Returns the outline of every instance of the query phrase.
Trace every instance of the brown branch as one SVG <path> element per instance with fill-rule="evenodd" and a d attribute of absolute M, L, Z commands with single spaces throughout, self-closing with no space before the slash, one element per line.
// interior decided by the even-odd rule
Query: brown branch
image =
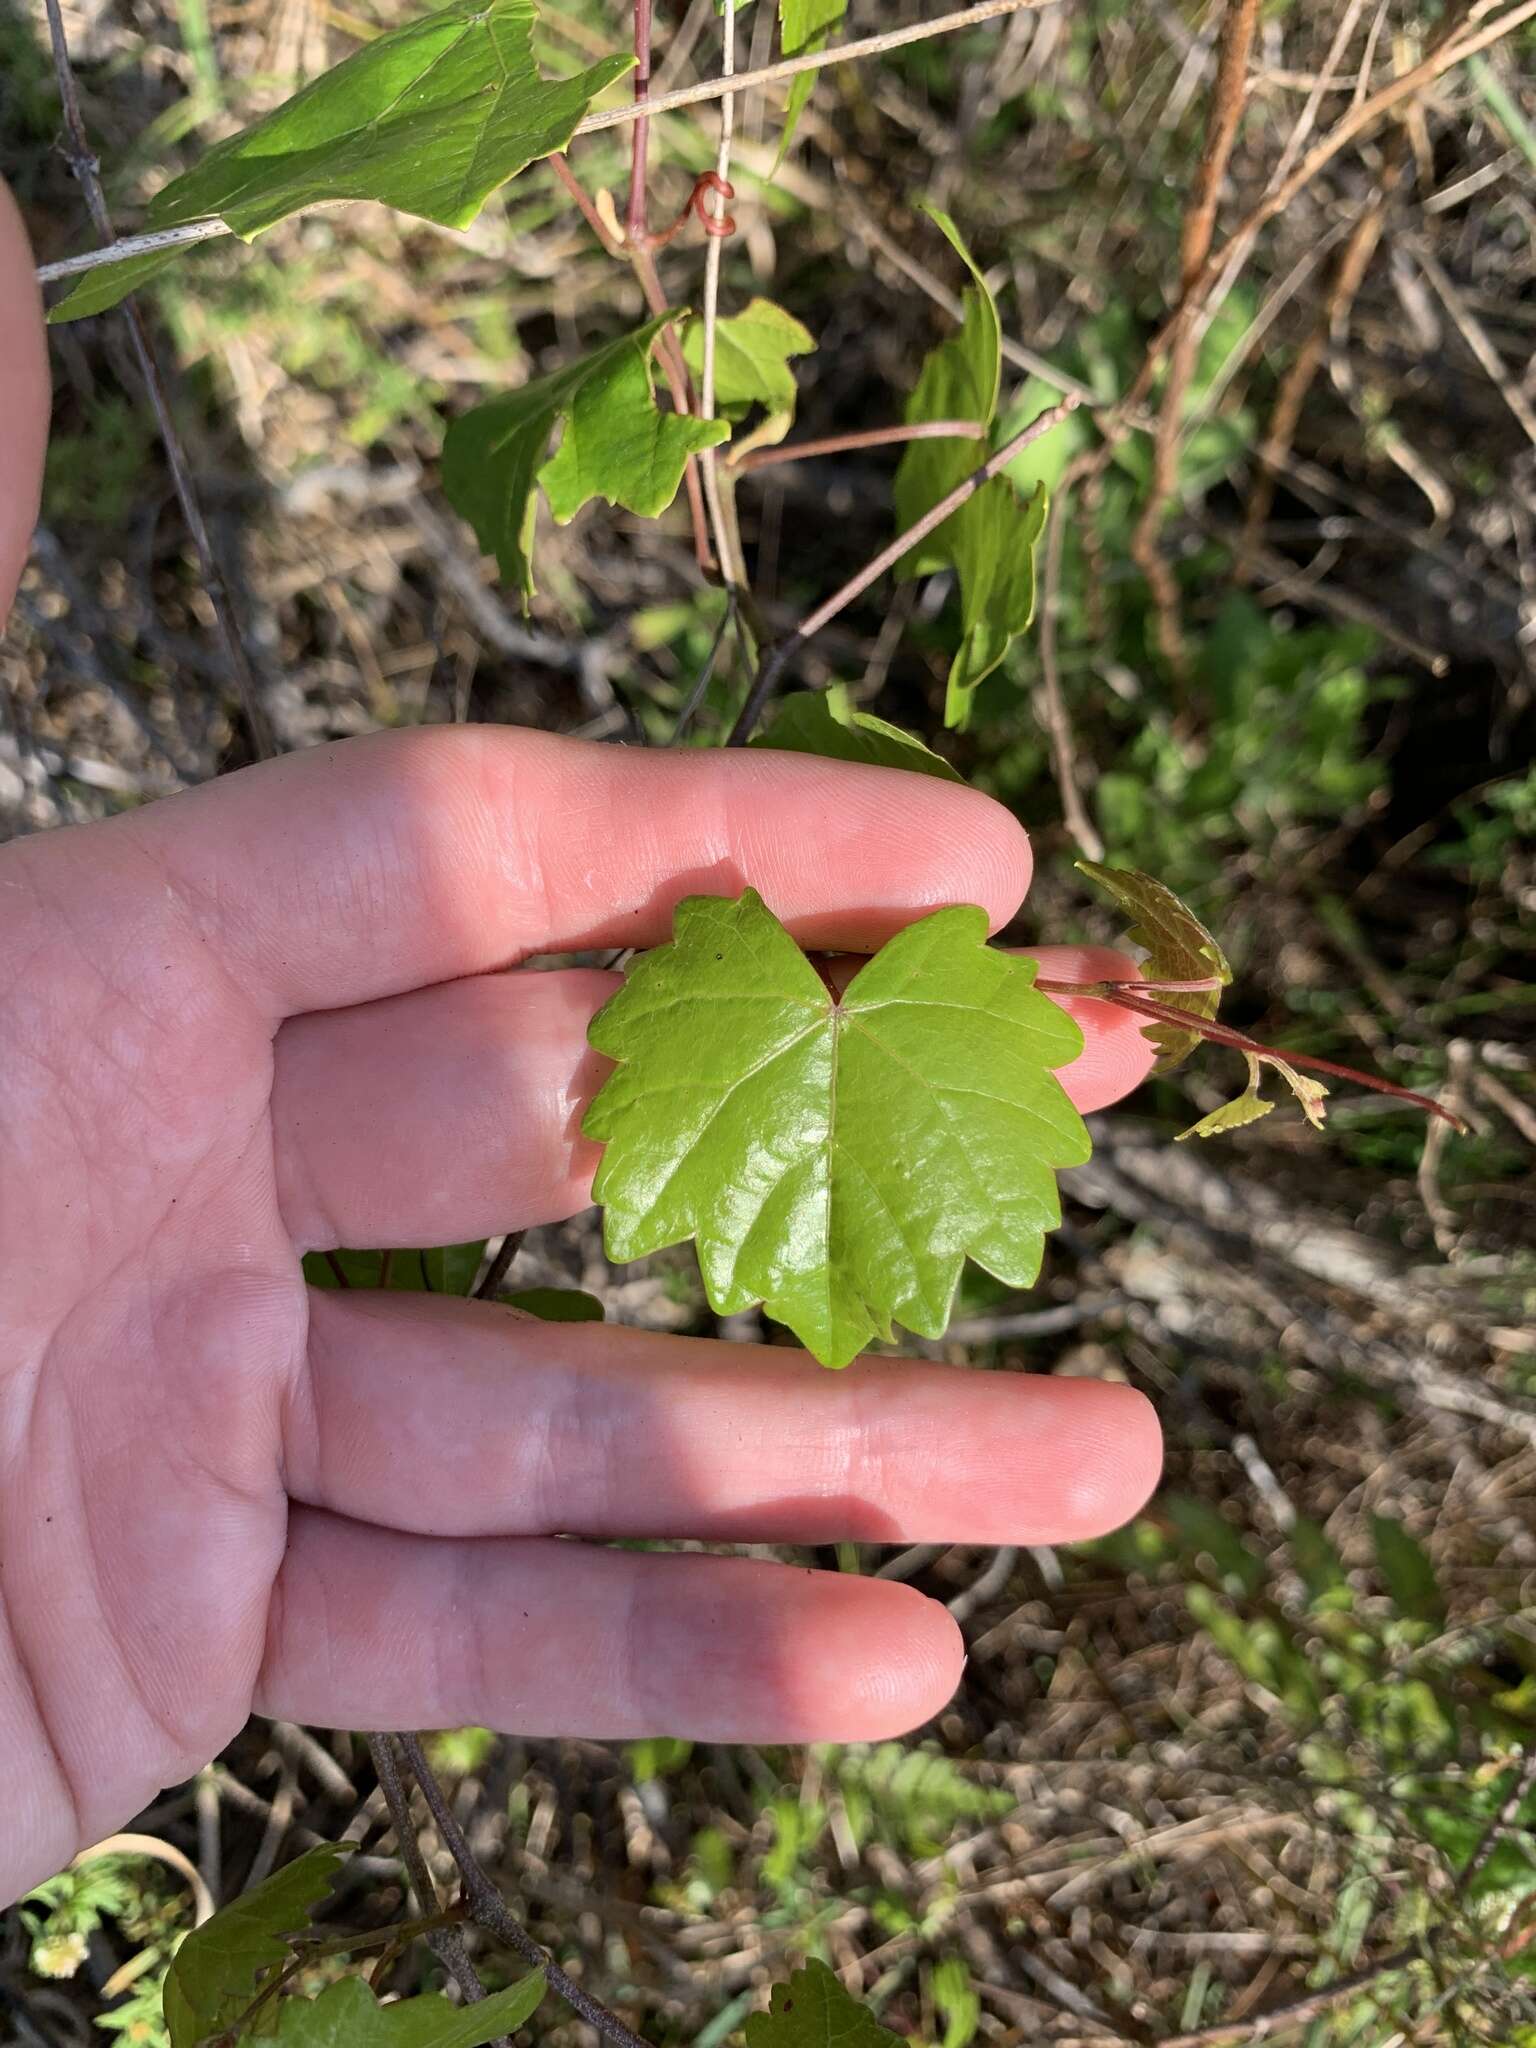
<path fill-rule="evenodd" d="M 1358 1069 L 1318 1056 L 1269 1046 L 1233 1028 L 1137 993 L 1135 984 L 1106 982 L 1095 994 L 1137 1014 L 1196 1033 L 1203 1039 L 1262 1058 L 1281 1059 L 1291 1066 L 1325 1074 L 1408 1103 L 1464 1132 L 1466 1127 L 1457 1116 L 1436 1100 Z"/>
<path fill-rule="evenodd" d="M 514 1915 L 478 1861 L 415 1734 L 403 1733 L 398 1739 L 445 1844 L 460 1873 L 464 1901 L 474 1922 L 544 1973 L 552 1989 L 590 2026 L 617 2048 L 649 2048 L 643 2040 L 564 1972 Z"/>
<path fill-rule="evenodd" d="M 507 1232 L 503 1238 L 485 1273 L 473 1289 L 473 1298 L 494 1300 L 512 1265 L 523 1242 L 525 1230 Z"/>
<path fill-rule="evenodd" d="M 629 241 L 637 246 L 644 246 L 647 238 L 648 163 L 650 120 L 648 112 L 642 111 L 634 121 L 631 149 L 631 176 L 626 226 Z M 652 25 L 652 0 L 633 0 L 633 36 L 636 61 L 634 76 L 634 104 L 643 109 L 650 96 Z"/>
<path fill-rule="evenodd" d="M 173 418 L 146 321 L 131 295 L 122 304 L 137 364 L 153 410 L 171 476 L 213 614 L 219 643 L 240 700 L 252 751 L 258 759 L 271 757 L 275 750 L 268 722 L 261 706 L 247 652 L 233 624 L 231 604 Z M 59 0 L 46 0 L 47 19 L 64 126 L 66 160 L 84 195 L 94 227 L 104 243 L 111 245 L 116 239 L 95 156 L 91 150 L 72 67 Z"/>
<path fill-rule="evenodd" d="M 800 623 L 763 661 L 740 714 L 726 741 L 727 746 L 746 745 L 778 680 L 803 647 L 858 596 L 927 537 L 1025 449 L 1061 423 L 1082 402 L 1071 393 L 1058 404 L 1037 416 L 920 518 L 880 552 Z"/>
<path fill-rule="evenodd" d="M 1167 502 L 1176 485 L 1184 406 L 1198 355 L 1199 329 L 1192 316 L 1182 321 L 1170 347 L 1167 377 L 1156 420 L 1151 478 L 1143 508 L 1131 539 L 1130 554 L 1148 581 L 1154 603 L 1158 644 L 1171 669 L 1181 677 L 1186 666 L 1176 578 L 1160 551 L 1159 537 Z M 1257 0 L 1228 0 L 1220 32 L 1217 73 L 1205 144 L 1181 232 L 1180 310 L 1188 303 L 1210 255 L 1218 205 L 1244 106 L 1247 70 L 1259 8 Z"/>
<path fill-rule="evenodd" d="M 1381 182 L 1360 214 L 1341 253 L 1325 303 L 1280 384 L 1258 452 L 1260 472 L 1251 491 L 1233 572 L 1239 581 L 1248 579 L 1273 502 L 1279 468 L 1290 454 L 1303 407 L 1332 338 L 1342 331 L 1380 241 L 1390 196 L 1402 177 L 1401 158 L 1384 167 Z"/>
<path fill-rule="evenodd" d="M 929 439 L 957 438 L 984 439 L 986 430 L 981 422 L 969 420 L 938 420 L 851 432 L 818 439 L 750 450 L 734 461 L 727 459 L 724 467 L 743 474 L 770 466 L 839 453 Z"/>
<path fill-rule="evenodd" d="M 441 1902 L 419 1843 L 395 1752 L 396 1737 L 385 1733 L 367 1735 L 366 1742 L 390 1815 L 400 1853 L 421 1916 L 432 1919 L 441 1913 Z M 467 2003 L 479 2003 L 488 1995 L 465 1946 L 463 1935 L 456 1926 L 440 1928 L 427 1934 L 428 1944 L 454 1980 Z M 500 2037 L 494 2048 L 507 2048 L 507 2037 Z"/>
<path fill-rule="evenodd" d="M 626 253 L 613 239 L 594 202 L 572 170 L 565 153 L 556 151 L 547 159 L 557 178 L 578 207 L 605 252 L 611 256 L 618 257 Z"/>

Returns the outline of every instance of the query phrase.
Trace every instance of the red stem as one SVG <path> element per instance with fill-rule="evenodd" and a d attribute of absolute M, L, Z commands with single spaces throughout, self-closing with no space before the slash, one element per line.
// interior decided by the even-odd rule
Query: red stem
<path fill-rule="evenodd" d="M 1269 1046 L 1227 1026 L 1158 1001 L 1140 991 L 1163 984 L 1099 982 L 1075 983 L 1038 979 L 1035 985 L 1044 993 L 1088 996 L 1112 1002 L 1134 1013 L 1196 1033 L 1201 1038 L 1257 1056 L 1283 1060 L 1291 1066 L 1328 1075 L 1409 1103 L 1465 1133 L 1466 1125 L 1442 1105 L 1429 1097 L 1353 1067 L 1321 1057 Z"/>
<path fill-rule="evenodd" d="M 864 430 L 796 443 L 779 445 L 750 451 L 734 462 L 727 461 L 726 466 L 743 473 L 768 466 L 842 452 L 929 439 L 956 438 L 981 439 L 987 430 L 980 422 L 964 420 L 938 420 Z"/>
<path fill-rule="evenodd" d="M 637 246 L 645 246 L 647 234 L 647 196 L 649 117 L 643 114 L 633 124 L 631 155 L 631 180 L 626 225 L 630 241 Z M 637 104 L 649 99 L 651 74 L 652 0 L 634 0 L 634 48 L 637 61 L 634 76 L 634 99 Z"/>

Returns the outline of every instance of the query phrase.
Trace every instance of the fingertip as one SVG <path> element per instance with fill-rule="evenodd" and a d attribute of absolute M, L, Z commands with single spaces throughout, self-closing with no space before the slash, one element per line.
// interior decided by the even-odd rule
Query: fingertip
<path fill-rule="evenodd" d="M 1123 1526 L 1139 1513 L 1155 1491 L 1162 1474 L 1163 1448 L 1160 1424 L 1153 1404 L 1139 1389 L 1115 1380 L 1070 1379 L 1051 1383 L 1072 1388 L 1074 1432 L 1079 1440 L 1075 1451 L 1062 1459 L 1064 1478 L 1058 1521 L 1060 1541 L 1090 1541 Z"/>
<path fill-rule="evenodd" d="M 849 1588 L 858 1598 L 846 1604 L 857 1611 L 844 1616 L 827 1615 L 829 1649 L 836 1662 L 844 1697 L 837 1704 L 842 1733 L 827 1733 L 825 1740 L 876 1741 L 902 1736 L 937 1715 L 958 1689 L 966 1657 L 964 1638 L 954 1618 L 941 1603 L 904 1584 L 874 1579 L 839 1579 L 827 1574 L 829 1586 Z M 822 1680 L 829 1708 L 835 1694 Z"/>
<path fill-rule="evenodd" d="M 1051 999 L 1072 1016 L 1084 1033 L 1084 1049 L 1077 1059 L 1057 1070 L 1057 1077 L 1080 1112 L 1088 1114 L 1111 1105 L 1130 1094 L 1148 1078 L 1157 1057 L 1157 1047 L 1146 1037 L 1144 1019 L 1110 1001 L 1088 997 L 1051 995 Z M 1092 946 L 1061 946 L 1030 949 L 1042 980 L 1084 983 L 1141 980 L 1141 970 L 1132 958 L 1114 949 Z"/>

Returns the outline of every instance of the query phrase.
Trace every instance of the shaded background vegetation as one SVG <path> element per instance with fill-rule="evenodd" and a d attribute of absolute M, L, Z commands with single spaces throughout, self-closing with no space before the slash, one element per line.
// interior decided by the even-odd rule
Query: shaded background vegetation
<path fill-rule="evenodd" d="M 1090 830 L 1185 894 L 1229 944 L 1241 1025 L 1442 1094 L 1472 1127 L 1444 1137 L 1380 1098 L 1338 1100 L 1325 1142 L 1288 1111 L 1197 1155 L 1166 1140 L 1229 1090 L 1218 1053 L 1101 1120 L 1037 1293 L 1019 1302 L 975 1276 L 941 1354 L 985 1368 L 1126 1377 L 1153 1394 L 1169 1438 L 1167 1490 L 1134 1530 L 1075 1553 L 847 1546 L 806 1561 L 908 1578 L 953 1604 L 972 1646 L 964 1687 L 939 1721 L 899 1748 L 809 1753 L 501 1741 L 473 1729 L 435 1743 L 477 1847 L 563 1963 L 656 2040 L 717 2048 L 798 1955 L 821 1953 L 902 2033 L 932 2044 L 1255 2039 L 1271 2024 L 1311 2043 L 1536 2042 L 1536 1866 L 1528 1833 L 1536 1692 L 1536 1375 L 1531 1012 L 1536 620 L 1536 43 L 1530 29 L 1444 77 L 1335 160 L 1262 235 L 1202 341 L 1164 548 L 1178 575 L 1188 662 L 1163 659 L 1130 541 L 1150 463 L 1136 434 L 1069 518 L 1054 603 L 1060 678 Z M 634 745 L 662 741 L 713 643 L 722 603 L 695 570 L 683 506 L 656 526 L 602 512 L 540 535 L 543 592 L 525 621 L 493 585 L 434 483 L 443 418 L 636 322 L 640 291 L 537 167 L 461 237 L 356 206 L 197 251 L 148 298 L 187 445 L 280 744 L 452 717 L 512 721 Z M 776 180 L 777 104 L 745 104 L 725 302 L 767 292 L 811 328 L 797 432 L 809 436 L 892 422 L 962 280 L 917 200 L 953 210 L 1000 294 L 1021 420 L 1074 382 L 1106 403 L 1126 387 L 1167 304 L 1211 86 L 1215 11 L 1186 0 L 1066 0 L 988 29 L 826 73 Z M 247 758 L 196 570 L 123 338 L 110 318 L 55 332 L 56 410 L 41 533 L 0 663 L 0 831 L 30 832 L 146 800 Z M 402 1899 L 392 1840 L 359 1743 L 261 1724 L 138 1824 L 170 1857 L 99 1858 L 3 1926 L 0 2038 L 158 2040 L 157 1975 L 204 1888 L 226 1900 L 300 1846 L 343 1833 L 359 1844 L 335 1917 L 373 1925 Z M 87 114 L 120 222 L 173 167 L 408 10 L 396 0 L 88 0 L 67 14 Z M 1433 8 L 1275 3 L 1264 10 L 1222 219 L 1241 218 L 1298 130 L 1411 65 L 1439 24 Z M 741 486 L 745 538 L 762 608 L 783 629 L 889 537 L 891 458 L 866 453 L 769 470 Z M 1114 937 L 1074 882 L 1030 635 L 944 750 L 1031 824 L 1040 868 L 1027 933 Z M 804 670 L 932 737 L 955 633 L 955 594 L 945 580 L 876 589 L 817 642 Z M 39 21 L 0 13 L 0 152 L 45 261 L 84 239 Z M 529 1237 L 515 1278 L 589 1287 L 617 1321 L 709 1330 L 690 1254 L 611 1271 L 591 1217 Z M 546 66 L 566 70 L 625 40 L 622 9 L 586 0 L 545 14 Z M 660 122 L 657 217 L 714 156 L 709 115 Z M 713 6 L 662 9 L 662 82 L 715 70 Z M 1309 345 L 1317 366 L 1286 444 L 1263 455 L 1277 398 Z M 624 143 L 593 137 L 574 159 L 588 185 L 622 186 Z M 1085 411 L 1032 459 L 1048 483 L 1096 434 Z M 717 740 L 742 689 L 727 666 L 712 685 L 694 737 Z M 697 289 L 697 244 L 660 259 L 674 300 Z M 1355 290 L 1339 267 L 1373 209 L 1380 234 Z M 853 33 L 918 14 L 854 0 Z M 754 57 L 769 50 L 767 10 L 743 18 Z M 417 1951 L 395 1968 L 402 1989 L 431 1974 Z"/>

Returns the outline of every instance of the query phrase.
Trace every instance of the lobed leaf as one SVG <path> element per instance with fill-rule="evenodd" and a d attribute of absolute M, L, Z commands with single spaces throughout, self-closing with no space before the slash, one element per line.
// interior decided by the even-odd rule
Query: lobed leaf
<path fill-rule="evenodd" d="M 1053 1169 L 1089 1158 L 1088 1132 L 1054 1074 L 1082 1050 L 1079 1028 L 1033 986 L 1036 964 L 989 948 L 985 912 L 969 905 L 938 911 L 897 934 L 836 997 L 753 889 L 736 900 L 693 896 L 677 907 L 672 942 L 643 957 L 589 1028 L 590 1043 L 619 1064 L 588 1111 L 582 1129 L 607 1147 L 595 1183 L 610 1257 L 626 1261 L 695 1238 L 707 1296 L 721 1315 L 762 1303 L 826 1365 L 845 1365 L 872 1336 L 891 1337 L 893 1318 L 922 1335 L 942 1335 L 966 1255 L 1013 1287 L 1037 1278 L 1045 1233 L 1061 1220 Z"/>
<path fill-rule="evenodd" d="M 171 2048 L 189 2048 L 229 2028 L 254 2000 L 262 1974 L 289 1961 L 292 1952 L 288 1937 L 308 1929 L 312 1909 L 329 1893 L 348 1848 L 327 1843 L 306 1853 L 226 1906 L 185 1938 L 170 1964 L 164 1985 L 163 2007 Z"/>
<path fill-rule="evenodd" d="M 833 685 L 824 690 L 795 692 L 777 701 L 767 726 L 752 739 L 750 746 L 904 769 L 957 782 L 964 781 L 956 769 L 912 734 L 869 713 L 853 708 L 846 685 Z"/>
<path fill-rule="evenodd" d="M 211 148 L 193 168 L 164 187 L 147 209 L 150 229 L 217 217 L 246 240 L 306 207 L 337 201 L 372 200 L 455 229 L 469 225 L 489 195 L 537 158 L 564 149 L 597 94 L 633 66 L 632 55 L 612 54 L 567 80 L 545 80 L 537 67 L 532 40 L 537 16 L 533 0 L 455 0 L 455 4 L 378 36 L 251 127 Z M 53 311 L 57 320 L 113 305 L 172 258 L 159 252 L 90 274 Z"/>
<path fill-rule="evenodd" d="M 1080 860 L 1077 869 L 1108 893 L 1131 918 L 1130 938 L 1148 951 L 1144 967 L 1149 981 L 1188 981 L 1217 977 L 1223 988 L 1231 983 L 1232 970 L 1218 942 L 1169 888 L 1143 873 Z M 1166 1072 L 1177 1066 L 1200 1042 L 1199 1032 L 1160 1022 L 1145 1026 L 1144 1035 L 1160 1049 L 1155 1071 Z M 1158 1000 L 1201 1019 L 1214 1019 L 1220 1002 L 1220 988 L 1160 995 Z M 1265 1112 L 1259 1109 L 1238 1119 L 1247 1123 Z M 1189 1135 L 1210 1135 L 1197 1124 Z"/>
<path fill-rule="evenodd" d="M 907 579 L 952 566 L 959 580 L 962 636 L 946 685 L 945 726 L 964 727 L 976 689 L 1000 664 L 1013 640 L 1032 623 L 1036 600 L 1035 552 L 1044 528 L 1049 501 L 1041 484 L 1026 499 L 1006 472 L 988 481 L 902 561 L 896 575 Z M 963 294 L 961 329 L 929 353 L 905 413 L 909 423 L 950 419 L 975 421 L 991 434 L 995 424 L 1001 377 L 1001 331 L 993 297 L 950 216 L 935 208 L 924 207 L 971 271 L 973 282 Z M 973 439 L 915 440 L 905 451 L 893 486 L 898 529 L 910 528 L 975 470 L 981 457 Z"/>
<path fill-rule="evenodd" d="M 332 1985 L 313 1999 L 288 1998 L 281 2004 L 274 2038 L 279 2048 L 478 2048 L 523 2026 L 542 2000 L 545 1988 L 543 1972 L 535 1972 L 467 2007 L 453 2005 L 438 1993 L 424 1993 L 384 2005 L 378 2002 L 361 1978 L 349 1977 Z"/>
<path fill-rule="evenodd" d="M 800 321 L 771 301 L 756 297 L 739 313 L 716 321 L 715 395 L 718 412 L 730 420 L 740 420 L 757 404 L 768 414 L 741 446 L 775 445 L 782 440 L 793 422 L 798 391 L 789 359 L 815 351 L 816 341 Z M 683 356 L 696 379 L 703 375 L 704 333 L 703 321 L 689 320 L 683 334 Z"/>
<path fill-rule="evenodd" d="M 784 1983 L 773 1985 L 768 2012 L 751 2014 L 744 2023 L 745 2048 L 899 2048 L 900 2037 L 881 2025 L 867 2007 L 848 1993 L 836 1975 L 822 1962 L 811 1958 Z"/>
<path fill-rule="evenodd" d="M 595 495 L 646 517 L 657 517 L 674 499 L 690 455 L 728 438 L 730 426 L 723 420 L 704 421 L 660 410 L 655 402 L 650 353 L 657 336 L 678 316 L 666 313 L 565 367 L 467 412 L 449 424 L 443 450 L 442 479 L 446 496 L 473 527 L 483 551 L 496 555 L 503 576 L 531 596 L 535 483 L 542 486 L 556 520 L 565 524 Z M 546 462 L 542 457 L 558 422 L 565 424 L 560 446 Z"/>

